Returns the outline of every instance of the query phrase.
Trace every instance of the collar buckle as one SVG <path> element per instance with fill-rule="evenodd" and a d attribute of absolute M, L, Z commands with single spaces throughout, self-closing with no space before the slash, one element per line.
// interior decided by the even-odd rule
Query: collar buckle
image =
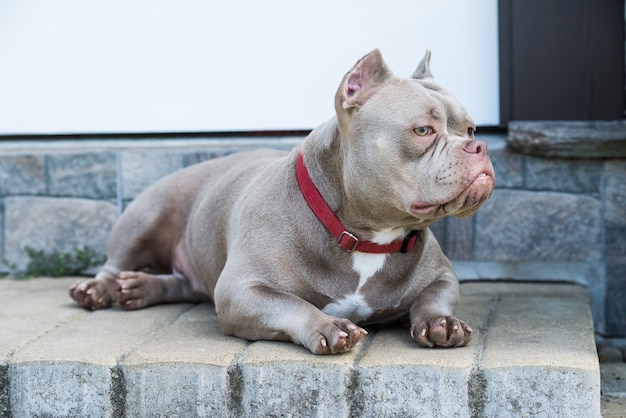
<path fill-rule="evenodd" d="M 339 247 L 345 251 L 351 253 L 355 251 L 359 243 L 359 240 L 356 236 L 349 232 L 344 230 L 341 234 L 337 242 Z"/>

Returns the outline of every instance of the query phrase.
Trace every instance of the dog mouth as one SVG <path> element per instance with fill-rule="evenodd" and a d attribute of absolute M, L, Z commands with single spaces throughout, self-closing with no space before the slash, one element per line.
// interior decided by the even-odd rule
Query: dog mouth
<path fill-rule="evenodd" d="M 411 204 L 411 212 L 417 215 L 422 215 L 422 216 L 431 214 L 436 213 L 441 206 L 441 205 L 438 204 L 432 205 L 413 204 L 412 206 Z"/>
<path fill-rule="evenodd" d="M 489 198 L 494 186 L 494 181 L 493 174 L 486 171 L 482 171 L 458 194 L 452 199 L 448 201 L 440 203 L 427 203 L 423 202 L 413 203 L 410 208 L 412 214 L 418 217 L 443 216 L 470 209 L 476 209 Z"/>
<path fill-rule="evenodd" d="M 475 184 L 479 183 L 483 183 L 487 181 L 492 180 L 492 175 L 491 175 L 486 172 L 481 172 L 472 182 L 468 187 L 468 188 L 473 186 Z"/>

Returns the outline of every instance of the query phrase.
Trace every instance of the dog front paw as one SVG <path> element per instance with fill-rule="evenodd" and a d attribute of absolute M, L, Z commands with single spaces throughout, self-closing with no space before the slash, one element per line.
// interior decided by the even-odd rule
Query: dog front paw
<path fill-rule="evenodd" d="M 79 305 L 93 310 L 111 307 L 114 303 L 113 290 L 112 292 L 111 283 L 103 280 L 90 279 L 75 283 L 69 290 L 70 295 Z"/>
<path fill-rule="evenodd" d="M 366 330 L 354 324 L 346 319 L 334 318 L 326 324 L 318 331 L 313 335 L 313 344 L 308 348 L 315 354 L 322 355 L 347 352 L 354 347 L 363 336 L 367 334 Z"/>
<path fill-rule="evenodd" d="M 410 331 L 412 338 L 423 347 L 432 347 L 436 346 L 447 347 L 458 347 L 465 346 L 470 340 L 473 331 L 471 327 L 464 322 L 452 316 L 435 316 L 413 324 Z"/>

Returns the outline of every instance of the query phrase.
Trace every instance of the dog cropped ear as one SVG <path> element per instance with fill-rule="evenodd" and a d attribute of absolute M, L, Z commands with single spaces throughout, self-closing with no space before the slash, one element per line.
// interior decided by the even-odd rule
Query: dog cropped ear
<path fill-rule="evenodd" d="M 391 77 L 391 73 L 384 62 L 381 54 L 379 50 L 375 49 L 356 63 L 354 67 L 344 77 L 336 96 L 336 104 L 338 108 L 345 109 L 361 106 L 372 94 L 381 85 L 389 78 Z"/>
<path fill-rule="evenodd" d="M 431 54 L 430 50 L 427 50 L 424 57 L 418 65 L 417 69 L 415 71 L 412 76 L 413 79 L 425 79 L 433 77 L 430 71 L 429 63 L 430 63 Z"/>

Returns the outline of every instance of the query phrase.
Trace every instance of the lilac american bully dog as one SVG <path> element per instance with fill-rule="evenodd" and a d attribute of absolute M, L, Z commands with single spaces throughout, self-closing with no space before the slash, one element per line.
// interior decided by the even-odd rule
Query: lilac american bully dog
<path fill-rule="evenodd" d="M 429 67 L 429 51 L 410 79 L 394 77 L 377 49 L 358 61 L 342 80 L 335 97 L 336 116 L 312 131 L 303 143 L 290 152 L 266 151 L 244 152 L 198 164 L 179 171 L 153 184 L 130 204 L 113 229 L 108 245 L 108 261 L 94 279 L 78 282 L 69 290 L 73 299 L 85 308 L 98 309 L 118 305 L 125 309 L 138 309 L 159 303 L 213 301 L 224 333 L 250 339 L 288 340 L 304 346 L 317 355 L 349 351 L 367 332 L 361 326 L 401 319 L 408 319 L 410 337 L 423 346 L 464 346 L 471 338 L 472 328 L 453 314 L 459 298 L 458 279 L 427 226 L 445 216 L 471 216 L 491 195 L 495 179 L 485 143 L 474 139 L 475 124 L 459 102 L 433 80 Z"/>

